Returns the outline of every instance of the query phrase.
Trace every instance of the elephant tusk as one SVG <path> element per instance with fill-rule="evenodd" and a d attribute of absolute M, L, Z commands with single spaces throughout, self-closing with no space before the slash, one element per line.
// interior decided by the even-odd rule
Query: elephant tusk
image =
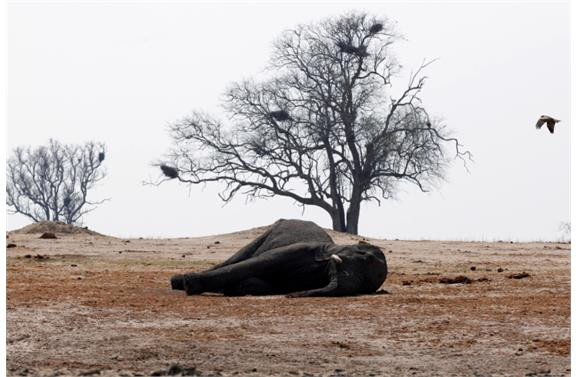
<path fill-rule="evenodd" d="M 341 263 L 344 261 L 338 256 L 334 254 L 333 254 L 329 257 L 335 260 L 336 262 Z"/>

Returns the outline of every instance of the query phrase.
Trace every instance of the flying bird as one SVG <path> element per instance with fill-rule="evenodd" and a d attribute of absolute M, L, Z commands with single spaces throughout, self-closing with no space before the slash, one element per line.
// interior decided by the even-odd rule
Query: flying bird
<path fill-rule="evenodd" d="M 543 124 L 547 123 L 547 127 L 550 132 L 550 133 L 554 133 L 554 128 L 556 123 L 560 122 L 561 121 L 550 116 L 545 115 L 541 115 L 539 119 L 536 124 L 536 128 L 539 129 L 541 128 Z"/>

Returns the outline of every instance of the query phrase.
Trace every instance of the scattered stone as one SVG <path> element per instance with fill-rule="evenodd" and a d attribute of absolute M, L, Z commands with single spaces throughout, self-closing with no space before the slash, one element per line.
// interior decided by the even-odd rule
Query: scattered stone
<path fill-rule="evenodd" d="M 122 254 L 123 252 L 122 251 L 118 251 L 118 254 Z"/>
<path fill-rule="evenodd" d="M 472 283 L 472 280 L 467 277 L 463 275 L 460 275 L 453 278 L 445 277 L 441 278 L 439 282 L 442 284 L 468 284 Z"/>
<path fill-rule="evenodd" d="M 500 273 L 504 271 L 502 268 L 498 268 L 497 271 L 498 272 Z"/>
<path fill-rule="evenodd" d="M 93 369 L 95 370 L 90 370 L 80 373 L 79 376 L 87 376 L 100 375 L 101 373 L 102 372 L 98 369 Z"/>
<path fill-rule="evenodd" d="M 409 286 L 411 285 L 411 281 L 408 281 L 404 280 L 403 282 L 402 280 L 402 285 L 405 286 Z"/>
<path fill-rule="evenodd" d="M 525 376 L 530 377 L 546 377 L 551 376 L 551 370 L 549 369 L 545 370 L 541 370 L 536 372 L 530 372 L 525 375 Z"/>
<path fill-rule="evenodd" d="M 530 276 L 528 273 L 524 272 L 520 273 L 516 273 L 508 275 L 507 277 L 511 279 L 521 279 L 526 278 Z"/>
<path fill-rule="evenodd" d="M 31 258 L 33 257 L 29 254 L 27 254 L 23 257 L 26 258 Z"/>
<path fill-rule="evenodd" d="M 175 364 L 170 367 L 167 372 L 168 375 L 173 376 L 179 374 L 183 376 L 193 376 L 197 375 L 197 372 L 195 367 L 182 367 L 179 365 Z"/>
<path fill-rule="evenodd" d="M 57 239 L 56 235 L 54 233 L 50 232 L 45 232 L 38 238 L 43 239 Z"/>
<path fill-rule="evenodd" d="M 35 255 L 34 258 L 35 259 L 40 260 L 49 259 L 49 256 L 43 255 L 37 254 L 39 255 Z"/>
<path fill-rule="evenodd" d="M 201 375 L 196 369 L 196 367 L 184 367 L 177 364 L 173 364 L 166 370 L 159 370 L 151 373 L 150 376 L 174 376 L 178 375 L 185 376 L 197 376 Z"/>
<path fill-rule="evenodd" d="M 6 246 L 6 248 L 13 248 L 18 246 L 14 243 L 8 243 Z"/>
<path fill-rule="evenodd" d="M 471 266 L 470 269 L 471 271 L 475 271 L 476 270 L 476 266 Z"/>
<path fill-rule="evenodd" d="M 392 253 L 394 251 L 390 250 L 389 249 L 388 253 Z"/>
<path fill-rule="evenodd" d="M 411 262 L 413 263 L 425 263 L 421 260 L 415 260 L 413 261 Z"/>
<path fill-rule="evenodd" d="M 69 266 L 73 267 L 77 267 L 77 264 L 72 264 Z"/>
<path fill-rule="evenodd" d="M 184 258 L 187 256 L 184 254 L 183 253 L 181 257 Z"/>
<path fill-rule="evenodd" d="M 483 277 L 475 280 L 478 282 L 485 282 L 490 281 L 490 279 L 486 277 Z"/>
<path fill-rule="evenodd" d="M 211 247 L 211 245 L 207 245 L 207 249 L 210 249 Z"/>
<path fill-rule="evenodd" d="M 215 241 L 214 244 L 220 244 L 220 241 Z"/>

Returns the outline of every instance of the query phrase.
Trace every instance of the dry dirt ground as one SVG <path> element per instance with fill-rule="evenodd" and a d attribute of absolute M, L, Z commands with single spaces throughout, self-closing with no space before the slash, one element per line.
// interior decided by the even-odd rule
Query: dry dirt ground
<path fill-rule="evenodd" d="M 86 375 L 125 376 L 174 374 L 263 376 L 268 375 L 299 376 L 557 376 L 570 374 L 570 244 L 545 243 L 493 243 L 369 240 L 383 249 L 391 271 L 383 287 L 387 294 L 342 298 L 288 298 L 280 296 L 228 298 L 216 295 L 187 296 L 169 289 L 169 277 L 176 273 L 202 270 L 229 256 L 264 230 L 260 228 L 231 234 L 198 238 L 162 239 L 121 239 L 82 232 L 57 233 L 57 239 L 39 239 L 40 233 L 9 232 L 6 242 L 17 245 L 7 249 L 7 375 Z M 469 284 L 443 284 L 439 280 L 464 275 L 473 281 Z M 360 238 L 331 232 L 336 243 L 355 243 Z M 530 276 L 515 280 L 509 275 L 526 272 Z"/>

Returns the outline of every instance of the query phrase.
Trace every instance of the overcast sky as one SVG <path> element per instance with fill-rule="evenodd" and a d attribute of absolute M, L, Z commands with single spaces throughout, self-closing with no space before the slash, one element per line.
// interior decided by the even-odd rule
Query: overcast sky
<path fill-rule="evenodd" d="M 279 218 L 304 218 L 330 228 L 330 217 L 313 207 L 303 210 L 287 198 L 247 201 L 242 196 L 225 206 L 217 196 L 220 184 L 190 187 L 172 181 L 159 187 L 143 186 L 143 180 L 158 178 L 158 171 L 149 165 L 164 154 L 170 143 L 166 126 L 196 109 L 223 116 L 220 105 L 223 92 L 231 82 L 261 75 L 269 56 L 273 39 L 286 29 L 353 10 L 361 10 L 393 20 L 405 38 L 396 48 L 397 57 L 405 68 L 398 79 L 405 82 L 411 69 L 419 66 L 423 59 L 440 58 L 427 69 L 428 80 L 423 93 L 424 104 L 432 114 L 443 117 L 448 126 L 475 157 L 467 172 L 459 161 L 449 169 L 446 180 L 430 193 L 423 193 L 413 186 L 401 186 L 396 200 L 364 206 L 361 215 L 359 233 L 378 238 L 486 240 L 558 240 L 561 236 L 559 225 L 570 220 L 570 131 L 570 86 L 569 7 L 566 3 L 524 4 L 417 4 L 235 4 L 39 3 L 17 4 L 8 4 L 8 147 L 45 144 L 50 137 L 71 144 L 95 139 L 107 144 L 107 177 L 93 193 L 93 199 L 111 198 L 84 219 L 84 224 L 99 232 L 120 237 L 187 237 L 228 232 L 268 224 Z M 554 134 L 533 127 L 540 114 L 549 114 L 562 120 Z M 7 215 L 8 230 L 27 225 L 31 221 L 19 215 Z"/>

